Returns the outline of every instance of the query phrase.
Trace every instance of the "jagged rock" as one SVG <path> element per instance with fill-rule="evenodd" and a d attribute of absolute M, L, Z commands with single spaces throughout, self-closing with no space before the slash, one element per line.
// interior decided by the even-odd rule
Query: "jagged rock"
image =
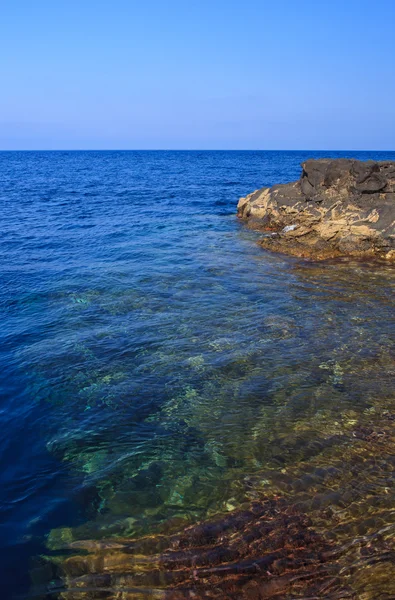
<path fill-rule="evenodd" d="M 246 221 L 250 227 L 267 233 L 259 242 L 265 248 L 294 255 L 318 260 L 343 256 L 377 257 L 395 261 L 395 162 L 362 161 L 347 159 L 311 159 L 302 164 L 302 174 L 299 181 L 260 189 L 239 200 L 237 211 L 238 216 Z"/>

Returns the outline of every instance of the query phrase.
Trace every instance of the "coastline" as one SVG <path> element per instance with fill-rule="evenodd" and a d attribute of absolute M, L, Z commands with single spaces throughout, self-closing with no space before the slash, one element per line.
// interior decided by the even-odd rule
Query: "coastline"
<path fill-rule="evenodd" d="M 274 251 L 314 260 L 323 260 L 346 256 L 382 259 L 395 262 L 395 162 L 360 161 L 347 159 L 315 159 L 302 163 L 302 173 L 299 181 L 258 190 L 239 200 L 237 211 L 238 217 L 246 222 L 250 228 L 268 233 L 259 242 L 262 247 Z"/>

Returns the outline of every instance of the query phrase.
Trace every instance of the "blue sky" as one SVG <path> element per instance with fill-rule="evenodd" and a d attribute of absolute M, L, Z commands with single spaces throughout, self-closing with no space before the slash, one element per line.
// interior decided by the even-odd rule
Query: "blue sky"
<path fill-rule="evenodd" d="M 197 0 L 193 2 L 174 0 L 106 0 L 3 0 L 0 11 L 0 149 L 365 149 L 395 149 L 395 0 L 300 0 Z"/>

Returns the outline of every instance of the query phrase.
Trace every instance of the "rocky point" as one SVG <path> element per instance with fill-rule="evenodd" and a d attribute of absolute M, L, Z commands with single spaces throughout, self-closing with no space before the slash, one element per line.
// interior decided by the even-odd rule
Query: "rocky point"
<path fill-rule="evenodd" d="M 298 181 L 260 189 L 239 200 L 237 211 L 239 217 L 245 220 L 250 227 L 266 233 L 259 243 L 265 248 L 297 256 L 319 260 L 344 256 L 375 257 L 395 261 L 395 162 L 360 161 L 349 159 L 312 159 L 302 163 L 302 174 Z"/>

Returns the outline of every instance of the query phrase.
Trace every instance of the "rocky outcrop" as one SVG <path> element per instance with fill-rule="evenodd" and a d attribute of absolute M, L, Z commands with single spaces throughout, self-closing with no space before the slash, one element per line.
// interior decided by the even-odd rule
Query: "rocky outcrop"
<path fill-rule="evenodd" d="M 239 200 L 237 213 L 250 227 L 266 232 L 260 243 L 266 249 L 318 260 L 343 256 L 377 257 L 395 261 L 395 162 L 382 162 L 341 159 L 311 159 L 302 164 L 302 174 L 299 181 L 261 189 Z"/>

